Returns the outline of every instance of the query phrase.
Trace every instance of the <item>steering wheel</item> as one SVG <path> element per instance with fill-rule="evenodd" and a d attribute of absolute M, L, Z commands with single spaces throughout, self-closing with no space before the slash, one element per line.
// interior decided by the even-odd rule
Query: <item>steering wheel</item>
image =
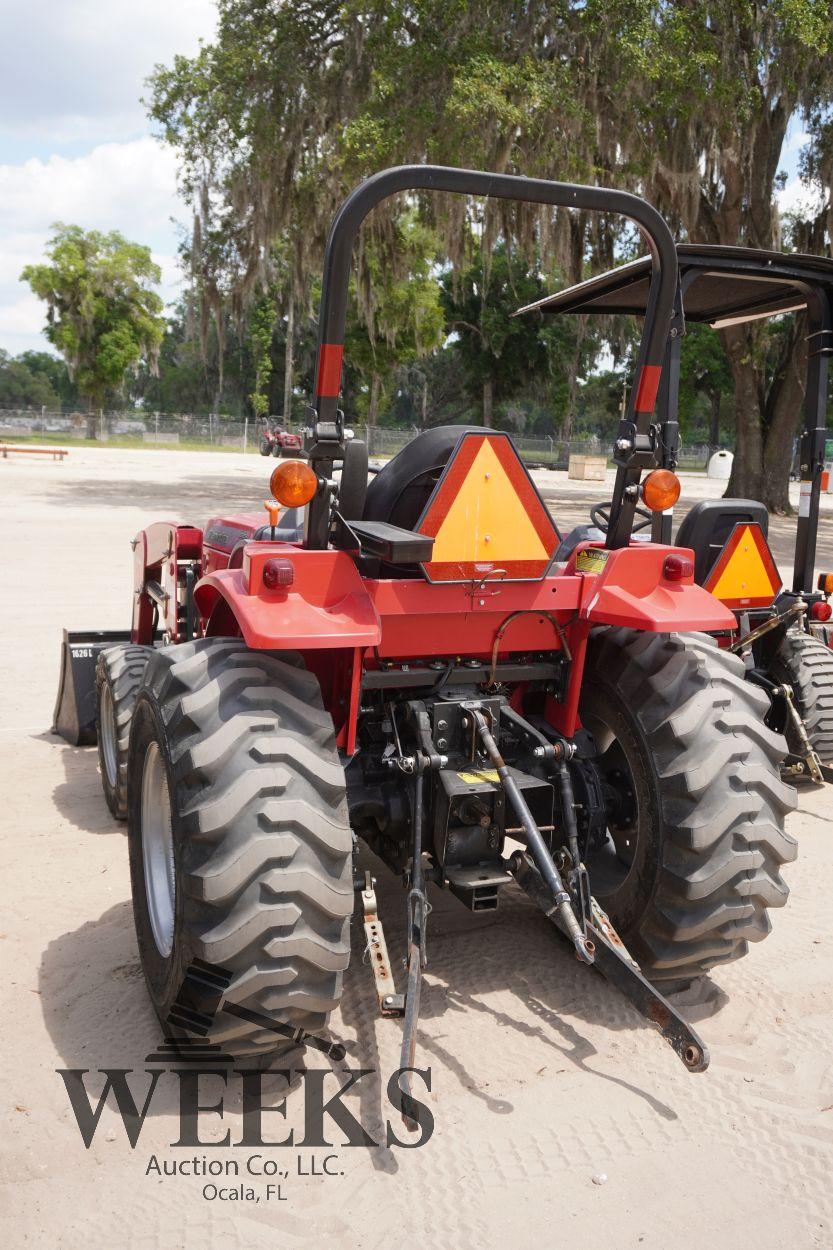
<path fill-rule="evenodd" d="M 592 507 L 590 511 L 590 517 L 593 524 L 604 533 L 608 532 L 612 502 Z M 633 533 L 643 530 L 649 526 L 653 519 L 653 513 L 642 506 L 636 506 L 635 513 L 645 518 L 631 528 Z"/>

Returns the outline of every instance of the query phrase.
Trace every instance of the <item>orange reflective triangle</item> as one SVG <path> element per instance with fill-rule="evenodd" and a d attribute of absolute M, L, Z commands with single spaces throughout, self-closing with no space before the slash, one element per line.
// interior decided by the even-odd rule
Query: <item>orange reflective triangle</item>
<path fill-rule="evenodd" d="M 756 523 L 738 523 L 734 528 L 718 559 L 706 579 L 705 588 L 729 608 L 738 609 L 766 606 L 772 602 L 782 585 L 781 579 L 761 527 Z"/>
<path fill-rule="evenodd" d="M 477 434 L 471 433 L 463 435 L 436 488 L 416 529 L 435 538 L 431 561 L 423 566 L 431 581 L 461 581 L 499 573 L 509 580 L 538 579 L 547 571 L 559 539 L 557 529 L 507 434 Z"/>

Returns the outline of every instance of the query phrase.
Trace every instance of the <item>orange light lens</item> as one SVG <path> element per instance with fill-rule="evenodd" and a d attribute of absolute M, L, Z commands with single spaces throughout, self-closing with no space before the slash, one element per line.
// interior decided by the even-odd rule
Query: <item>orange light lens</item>
<path fill-rule="evenodd" d="M 681 490 L 681 483 L 673 472 L 663 469 L 657 469 L 648 474 L 642 485 L 642 498 L 647 508 L 654 512 L 663 511 L 673 507 L 679 498 Z"/>
<path fill-rule="evenodd" d="M 273 471 L 270 480 L 270 486 L 273 497 L 285 507 L 300 507 L 306 505 L 314 496 L 318 487 L 318 480 L 316 474 L 309 464 L 300 460 L 286 460 Z"/>
<path fill-rule="evenodd" d="M 820 590 L 826 595 L 833 594 L 833 573 L 823 573 L 819 575 L 817 586 L 819 590 Z"/>

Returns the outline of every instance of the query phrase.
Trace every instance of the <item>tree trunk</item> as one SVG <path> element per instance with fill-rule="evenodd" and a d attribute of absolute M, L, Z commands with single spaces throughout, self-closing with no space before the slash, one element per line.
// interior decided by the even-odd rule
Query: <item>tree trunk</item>
<path fill-rule="evenodd" d="M 369 426 L 375 426 L 377 419 L 379 403 L 381 392 L 381 378 L 379 374 L 374 372 L 371 379 L 371 386 L 367 422 Z"/>
<path fill-rule="evenodd" d="M 426 375 L 422 374 L 421 402 L 421 420 L 420 427 L 423 432 L 427 427 L 428 390 L 428 381 Z"/>
<path fill-rule="evenodd" d="M 291 285 L 288 300 L 286 335 L 283 409 L 283 418 L 285 422 L 291 422 L 292 418 L 293 375 L 294 369 L 294 291 Z"/>
<path fill-rule="evenodd" d="M 803 414 L 807 357 L 806 322 L 805 316 L 797 316 L 786 344 L 782 361 L 773 378 L 767 399 L 767 429 L 763 457 L 764 501 L 771 511 L 788 514 L 792 511 L 789 499 L 789 471 L 793 458 L 793 442 Z"/>
<path fill-rule="evenodd" d="M 711 394 L 711 403 L 709 437 L 709 448 L 710 454 L 719 449 L 720 441 L 720 422 L 721 400 L 722 396 L 720 390 L 714 390 Z"/>
<path fill-rule="evenodd" d="M 764 501 L 762 422 L 763 418 L 763 406 L 758 374 L 753 356 L 751 335 L 744 326 L 732 326 L 719 332 L 730 366 L 734 383 L 735 446 L 732 470 L 725 497 L 742 497 Z"/>
<path fill-rule="evenodd" d="M 483 382 L 483 424 L 488 428 L 493 427 L 493 383 L 491 377 Z"/>

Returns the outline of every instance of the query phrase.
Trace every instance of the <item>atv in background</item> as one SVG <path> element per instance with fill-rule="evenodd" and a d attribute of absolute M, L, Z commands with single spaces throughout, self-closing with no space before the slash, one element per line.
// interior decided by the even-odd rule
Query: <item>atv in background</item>
<path fill-rule="evenodd" d="M 259 449 L 262 456 L 273 456 L 277 457 L 300 454 L 302 450 L 302 439 L 300 435 L 287 430 L 280 424 L 281 418 L 276 416 L 261 416 L 259 420 L 261 425 Z"/>
<path fill-rule="evenodd" d="M 93 698 L 105 795 L 115 816 L 127 819 L 135 926 L 149 996 L 170 1034 L 187 1039 L 196 1031 L 235 1057 L 270 1061 L 282 1035 L 308 1041 L 340 1001 L 355 898 L 363 911 L 354 949 L 367 951 L 381 1016 L 402 1019 L 400 1110 L 412 1129 L 419 1114 L 410 1094 L 432 890 L 448 889 L 472 912 L 495 910 L 504 892 L 520 886 L 563 936 L 581 965 L 598 969 L 665 1039 L 691 1073 L 705 1070 L 709 1052 L 667 996 L 744 953 L 770 931 L 769 912 L 788 897 L 780 869 L 797 851 L 784 825 L 796 793 L 779 778 L 785 739 L 762 724 L 768 700 L 744 675 L 743 661 L 707 636 L 734 630 L 733 613 L 696 582 L 689 551 L 630 541 L 637 504 L 664 509 L 680 488 L 674 474 L 658 468 L 651 416 L 674 308 L 678 261 L 668 225 L 643 199 L 619 191 L 432 166 L 405 166 L 373 176 L 348 196 L 334 220 L 325 254 L 315 394 L 304 460 L 286 460 L 272 471 L 267 515 L 219 513 L 202 527 L 159 522 L 135 536 L 132 631 L 117 646 L 95 634 L 66 643 L 99 655 L 92 692 L 70 658 L 55 720 L 68 737 L 81 726 L 80 700 Z M 488 429 L 440 426 L 418 436 L 368 481 L 367 448 L 347 435 L 339 404 L 350 269 L 363 219 L 387 196 L 430 189 L 618 214 L 637 225 L 650 248 L 650 291 L 633 389 L 616 451 L 619 468 L 604 542 L 578 544 L 563 563 L 554 562 L 560 533 L 508 435 Z M 354 857 L 362 839 L 406 887 L 406 983 L 398 987 L 371 878 Z"/>
<path fill-rule="evenodd" d="M 710 245 L 679 245 L 674 318 L 665 353 L 653 439 L 658 463 L 673 472 L 679 449 L 678 408 L 681 340 L 686 321 L 702 322 L 715 328 L 807 309 L 809 349 L 805 382 L 804 427 L 798 443 L 798 474 L 801 482 L 791 589 L 784 588 L 767 544 L 769 514 L 763 504 L 754 500 L 724 498 L 695 503 L 678 528 L 675 545 L 690 549 L 696 582 L 713 592 L 735 614 L 734 628 L 720 636 L 720 645 L 743 657 L 747 678 L 769 694 L 768 724 L 785 733 L 791 751 L 785 765 L 789 774 L 818 782 L 833 780 L 833 630 L 829 625 L 833 611 L 827 597 L 833 592 L 832 572 L 814 573 L 821 489 L 823 485 L 829 357 L 833 349 L 833 261 L 822 257 Z M 650 262 L 642 258 L 531 304 L 520 312 L 645 315 L 649 296 Z M 672 510 L 642 520 L 656 542 L 671 542 Z M 600 541 L 607 527 L 607 509 L 593 509 L 594 537 Z M 558 555 L 563 558 L 577 539 L 589 537 L 589 527 L 579 527 Z"/>

